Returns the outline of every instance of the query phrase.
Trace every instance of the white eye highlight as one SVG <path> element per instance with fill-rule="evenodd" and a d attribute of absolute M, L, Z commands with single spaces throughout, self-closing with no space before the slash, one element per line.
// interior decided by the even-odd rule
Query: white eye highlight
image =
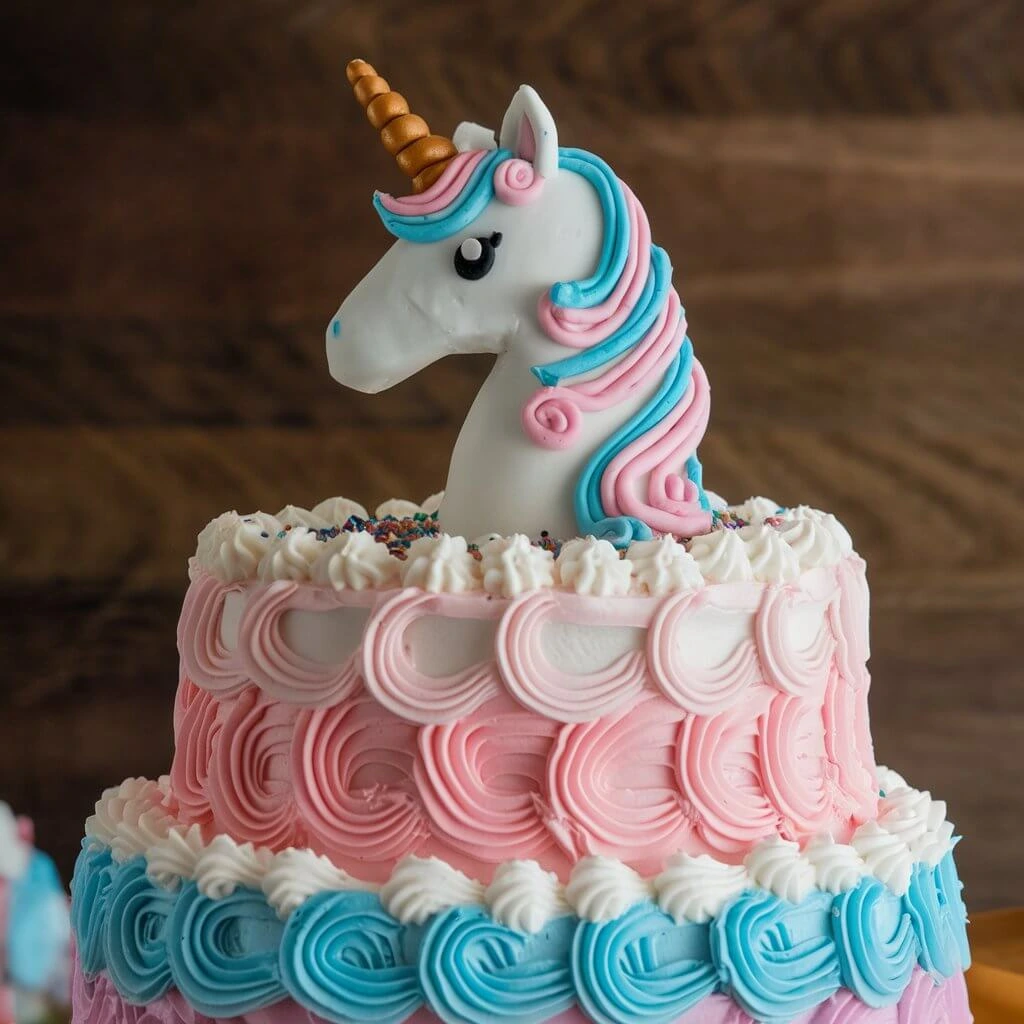
<path fill-rule="evenodd" d="M 474 237 L 470 237 L 463 241 L 460 247 L 461 256 L 467 261 L 472 262 L 479 260 L 482 254 L 483 248 L 481 240 Z"/>

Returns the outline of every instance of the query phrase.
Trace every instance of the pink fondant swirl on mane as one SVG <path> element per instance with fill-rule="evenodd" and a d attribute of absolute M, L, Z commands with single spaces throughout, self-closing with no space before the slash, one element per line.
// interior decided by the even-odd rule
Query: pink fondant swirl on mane
<path fill-rule="evenodd" d="M 403 197 L 397 197 L 384 193 L 379 194 L 380 202 L 389 213 L 401 216 L 420 216 L 438 212 L 449 206 L 460 195 L 479 164 L 487 155 L 487 150 L 476 150 L 458 154 L 454 157 L 434 184 L 422 193 Z"/>

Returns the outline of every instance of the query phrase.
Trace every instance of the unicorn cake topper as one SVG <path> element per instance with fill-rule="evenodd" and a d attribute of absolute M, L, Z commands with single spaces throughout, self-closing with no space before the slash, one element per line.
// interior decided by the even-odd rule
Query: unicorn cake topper
<path fill-rule="evenodd" d="M 400 198 L 377 192 L 374 207 L 396 242 L 346 299 L 327 328 L 330 373 L 341 383 L 371 394 L 387 389 L 448 354 L 487 352 L 498 357 L 467 415 L 454 449 L 439 519 L 442 530 L 472 539 L 489 533 L 568 536 L 592 534 L 622 546 L 663 533 L 687 537 L 710 530 L 713 518 L 696 453 L 709 419 L 709 384 L 686 332 L 686 321 L 666 251 L 652 243 L 648 218 L 635 196 L 602 159 L 582 149 L 560 148 L 554 119 L 532 87 L 520 86 L 503 119 L 498 143 L 489 130 L 464 122 L 449 141 L 432 134 L 365 61 L 353 61 L 347 68 L 357 97 L 400 166 L 413 180 L 414 195 Z"/>

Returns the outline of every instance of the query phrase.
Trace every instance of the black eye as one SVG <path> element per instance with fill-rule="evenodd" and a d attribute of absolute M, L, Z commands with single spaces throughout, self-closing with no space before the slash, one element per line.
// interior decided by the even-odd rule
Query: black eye
<path fill-rule="evenodd" d="M 500 244 L 502 237 L 501 232 L 495 232 L 488 236 L 466 238 L 455 252 L 454 261 L 455 270 L 465 280 L 478 280 L 484 277 L 491 269 L 494 263 L 496 247 Z"/>

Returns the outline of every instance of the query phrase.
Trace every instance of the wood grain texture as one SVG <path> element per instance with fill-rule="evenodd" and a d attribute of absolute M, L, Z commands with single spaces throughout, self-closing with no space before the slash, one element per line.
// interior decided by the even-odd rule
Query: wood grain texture
<path fill-rule="evenodd" d="M 0 253 L 0 360 L 5 388 L 0 411 L 0 661 L 0 795 L 36 816 L 40 838 L 69 871 L 84 817 L 101 788 L 129 774 L 159 775 L 170 761 L 175 625 L 195 534 L 217 511 L 309 503 L 341 491 L 370 504 L 396 493 L 420 498 L 442 485 L 451 444 L 489 363 L 480 357 L 442 362 L 380 397 L 342 392 L 326 374 L 322 331 L 334 308 L 388 244 L 368 201 L 371 189 L 401 186 L 342 81 L 345 60 L 367 55 L 441 131 L 465 118 L 495 124 L 519 81 L 534 81 L 556 113 L 562 140 L 603 153 L 647 205 L 658 241 L 670 251 L 694 338 L 714 387 L 712 430 L 702 450 L 709 486 L 735 499 L 759 492 L 837 510 L 869 562 L 873 597 L 873 725 L 879 757 L 945 799 L 966 840 L 959 851 L 974 908 L 1024 901 L 1018 866 L 1024 835 L 1024 794 L 1018 785 L 1024 729 L 1024 355 L 1024 8 L 1020 3 L 912 0 L 565 2 L 480 3 L 356 4 L 317 0 L 114 1 L 101 7 L 11 0 L 0 13 Z"/>

